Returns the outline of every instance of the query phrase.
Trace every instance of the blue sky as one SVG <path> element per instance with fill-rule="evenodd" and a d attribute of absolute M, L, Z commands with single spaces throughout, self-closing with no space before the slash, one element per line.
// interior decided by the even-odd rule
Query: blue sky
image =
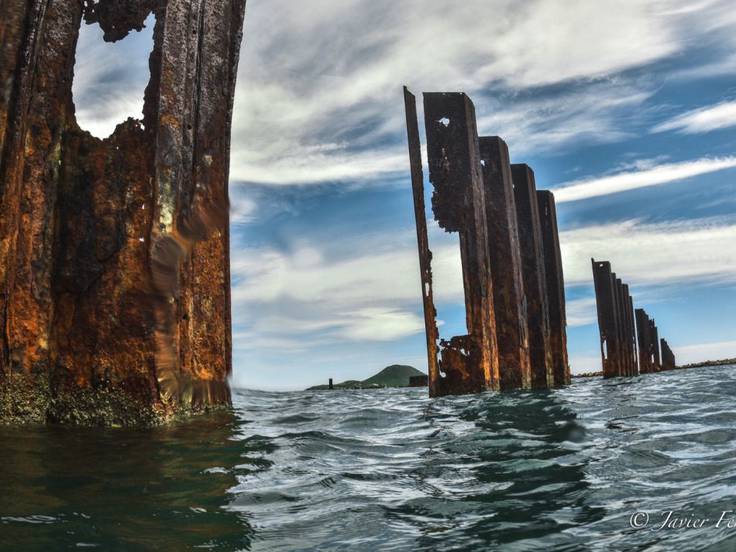
<path fill-rule="evenodd" d="M 600 369 L 590 258 L 608 259 L 633 292 L 635 303 L 651 312 L 681 362 L 736 355 L 736 189 L 736 11 L 729 0 L 522 0 L 401 0 L 249 0 L 235 106 L 231 165 L 234 385 L 270 389 L 293 389 L 327 381 L 367 377 L 390 363 L 407 363 L 426 370 L 421 300 L 401 90 L 404 83 L 414 91 L 465 91 L 474 100 L 481 134 L 502 136 L 508 143 L 513 161 L 533 166 L 539 188 L 553 189 L 557 198 L 567 292 L 569 348 L 573 373 Z M 140 113 L 151 40 L 150 27 L 113 45 L 101 43 L 97 27 L 84 27 L 79 46 L 74 89 L 79 124 L 101 137 L 110 134 L 117 122 Z M 441 334 L 448 336 L 465 332 L 457 238 L 430 225 Z"/>

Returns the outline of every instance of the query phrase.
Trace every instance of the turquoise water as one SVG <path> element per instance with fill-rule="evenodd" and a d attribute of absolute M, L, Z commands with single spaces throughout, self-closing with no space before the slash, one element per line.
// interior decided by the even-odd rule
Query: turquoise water
<path fill-rule="evenodd" d="M 102 550 L 564 550 L 736 550 L 736 512 L 733 527 L 714 527 L 723 510 L 736 510 L 736 372 L 732 366 L 649 375 L 627 380 L 584 379 L 561 391 L 428 399 L 425 389 L 275 393 L 235 390 L 233 413 L 201 418 L 175 428 L 146 431 L 101 431 L 50 427 L 13 429 L 0 428 L 0 550 L 59 550 L 93 547 Z M 699 528 L 669 527 L 658 529 L 667 513 L 713 519 Z M 632 515 L 636 525 L 650 519 L 647 528 L 632 528 Z"/>

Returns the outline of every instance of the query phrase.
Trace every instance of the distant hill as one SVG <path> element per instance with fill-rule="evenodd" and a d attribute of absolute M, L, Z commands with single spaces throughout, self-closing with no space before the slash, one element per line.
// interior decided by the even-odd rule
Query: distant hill
<path fill-rule="evenodd" d="M 355 389 L 372 388 L 395 387 L 409 387 L 409 381 L 411 376 L 422 376 L 427 375 L 411 366 L 405 365 L 392 365 L 385 368 L 373 376 L 363 381 L 351 380 L 334 384 L 334 389 Z M 310 387 L 309 390 L 317 390 L 328 389 L 329 385 L 321 385 Z"/>
<path fill-rule="evenodd" d="M 405 365 L 392 365 L 385 368 L 377 374 L 363 381 L 363 385 L 378 385 L 388 387 L 405 387 L 409 386 L 409 380 L 411 376 L 420 376 L 425 374 L 411 366 Z"/>

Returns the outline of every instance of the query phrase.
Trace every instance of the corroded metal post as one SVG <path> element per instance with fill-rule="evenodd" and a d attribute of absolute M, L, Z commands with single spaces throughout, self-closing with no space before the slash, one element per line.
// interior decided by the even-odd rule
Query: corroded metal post
<path fill-rule="evenodd" d="M 623 376 L 634 376 L 640 373 L 649 373 L 659 371 L 664 363 L 660 364 L 659 340 L 657 327 L 643 309 L 635 309 L 628 285 L 624 283 L 611 272 L 610 262 L 597 262 L 592 259 L 600 335 L 604 377 Z M 666 341 L 662 340 L 662 354 L 664 359 Z M 668 360 L 670 366 L 674 364 L 671 356 Z"/>
<path fill-rule="evenodd" d="M 429 248 L 424 195 L 424 185 L 420 141 L 415 96 L 404 86 L 404 93 L 411 175 L 420 269 L 420 275 L 428 359 L 428 381 L 430 396 L 440 395 L 441 386 L 438 356 L 439 342 L 439 335 L 436 319 L 436 311 L 433 298 L 432 272 L 431 265 L 432 254 Z"/>
<path fill-rule="evenodd" d="M 636 321 L 634 311 L 633 297 L 629 294 L 629 302 L 627 315 L 629 320 L 629 332 L 630 330 L 629 341 L 631 344 L 632 361 L 633 371 L 632 375 L 637 376 L 640 372 L 638 358 L 638 354 L 636 330 Z"/>
<path fill-rule="evenodd" d="M 615 280 L 611 272 L 611 263 L 606 261 L 598 262 L 591 258 L 593 271 L 600 339 L 603 374 L 604 379 L 618 376 L 621 372 L 619 360 L 618 325 L 618 315 L 616 297 L 614 286 Z"/>
<path fill-rule="evenodd" d="M 227 378 L 231 370 L 228 180 L 231 115 L 245 4 L 245 0 L 158 0 L 81 2 L 77 0 L 6 0 L 3 4 L 0 59 L 0 220 L 0 384 L 7 398 L 1 419 L 106 424 L 156 423 L 178 414 L 230 402 Z M 108 42 L 122 39 L 133 30 L 140 30 L 150 12 L 155 15 L 154 44 L 149 60 L 151 77 L 146 89 L 143 120 L 124 120 L 109 138 L 101 140 L 78 128 L 72 98 L 73 67 L 80 23 L 99 24 Z"/>
<path fill-rule="evenodd" d="M 546 286 L 549 314 L 550 336 L 549 345 L 552 357 L 552 369 L 555 387 L 570 384 L 570 372 L 567 351 L 566 322 L 565 295 L 563 271 L 555 202 L 553 193 L 545 190 L 537 191 L 538 206 L 543 242 L 543 251 L 545 263 Z"/>
<path fill-rule="evenodd" d="M 632 307 L 632 299 L 629 290 L 628 284 L 622 284 L 622 295 L 623 303 L 622 305 L 624 322 L 623 327 L 627 369 L 626 376 L 634 376 L 637 372 L 635 353 L 635 348 L 633 324 L 634 324 L 631 307 Z"/>
<path fill-rule="evenodd" d="M 654 372 L 653 365 L 653 356 L 649 317 L 644 309 L 636 309 L 636 319 L 639 354 L 640 373 L 650 373 Z"/>
<path fill-rule="evenodd" d="M 629 368 L 630 370 L 626 338 L 626 334 L 625 325 L 626 327 L 622 280 L 613 273 L 612 275 L 614 284 L 614 288 L 617 316 L 617 327 L 616 325 L 619 361 L 619 371 L 618 376 L 625 376 L 629 375 Z"/>
<path fill-rule="evenodd" d="M 652 341 L 653 349 L 654 367 L 654 371 L 658 372 L 662 370 L 662 366 L 660 352 L 660 341 L 657 327 L 654 318 L 650 322 L 650 333 Z"/>
<path fill-rule="evenodd" d="M 442 343 L 441 358 L 441 370 L 447 375 L 442 393 L 467 393 L 499 388 L 499 363 L 487 236 L 484 191 L 474 106 L 464 93 L 425 93 L 424 106 L 430 181 L 435 189 L 432 198 L 433 211 L 440 226 L 447 231 L 459 233 L 464 284 L 468 335 L 456 337 Z"/>
<path fill-rule="evenodd" d="M 668 344 L 667 340 L 663 338 L 659 341 L 661 342 L 662 358 L 662 370 L 674 370 L 676 367 L 676 362 L 674 354 Z"/>
<path fill-rule="evenodd" d="M 513 164 L 512 169 L 522 262 L 522 268 L 527 306 L 530 352 L 532 367 L 532 387 L 537 388 L 548 388 L 554 385 L 551 354 L 549 343 L 549 312 L 547 300 L 546 280 L 541 231 L 534 173 L 527 164 Z"/>
<path fill-rule="evenodd" d="M 480 137 L 480 151 L 485 192 L 485 210 L 488 233 L 489 255 L 491 267 L 500 369 L 500 385 L 502 389 L 530 388 L 531 384 L 531 371 L 526 306 L 522 270 L 522 266 L 514 192 L 508 148 L 505 142 L 499 137 Z"/>

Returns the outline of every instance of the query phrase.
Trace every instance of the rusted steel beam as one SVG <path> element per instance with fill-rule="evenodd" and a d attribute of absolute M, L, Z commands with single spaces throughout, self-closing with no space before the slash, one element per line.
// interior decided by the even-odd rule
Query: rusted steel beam
<path fill-rule="evenodd" d="M 428 361 L 428 381 L 430 396 L 439 396 L 442 383 L 439 368 L 439 333 L 436 321 L 436 310 L 433 298 L 432 270 L 431 266 L 432 254 L 429 248 L 424 193 L 424 180 L 421 153 L 421 148 L 415 96 L 404 86 L 404 94 L 411 176 L 419 258 L 421 290 L 422 294 Z"/>
<path fill-rule="evenodd" d="M 553 379 L 556 387 L 568 385 L 571 377 L 569 368 L 567 350 L 565 294 L 563 271 L 555 202 L 553 193 L 545 190 L 539 190 L 537 194 L 545 264 L 546 287 L 549 313 L 550 336 L 549 345 L 551 351 Z"/>
<path fill-rule="evenodd" d="M 676 360 L 674 354 L 668 344 L 667 340 L 663 338 L 659 341 L 661 342 L 662 358 L 662 370 L 674 370 L 676 367 Z"/>
<path fill-rule="evenodd" d="M 615 279 L 612 274 L 610 262 L 591 259 L 594 280 L 602 362 L 603 378 L 610 378 L 620 375 L 619 357 L 618 352 L 619 348 L 618 317 L 616 295 L 614 287 Z"/>
<path fill-rule="evenodd" d="M 530 350 L 530 355 L 532 366 L 532 388 L 546 388 L 553 387 L 554 381 L 552 370 L 552 357 L 549 345 L 550 334 L 549 329 L 549 313 L 546 286 L 545 263 L 543 252 L 542 237 L 534 174 L 531 168 L 525 164 L 513 164 L 512 170 L 519 234 L 525 295 L 526 295 Z"/>
<path fill-rule="evenodd" d="M 628 316 L 627 314 L 629 305 L 629 300 L 627 290 L 627 285 L 619 278 L 617 278 L 617 283 L 619 287 L 620 328 L 623 360 L 623 376 L 631 376 L 633 371 L 632 360 L 631 341 L 630 336 Z"/>
<path fill-rule="evenodd" d="M 633 301 L 633 297 L 629 294 L 629 305 L 628 312 L 630 336 L 630 340 L 632 352 L 632 361 L 633 371 L 632 375 L 637 376 L 640 372 L 638 352 L 636 329 L 636 321 Z"/>
<path fill-rule="evenodd" d="M 640 373 L 650 373 L 654 372 L 654 366 L 650 322 L 648 315 L 644 309 L 635 309 L 639 354 Z"/>
<path fill-rule="evenodd" d="M 626 353 L 627 357 L 626 362 L 628 366 L 628 376 L 635 376 L 638 372 L 636 356 L 636 339 L 635 334 L 631 295 L 628 284 L 623 284 L 623 294 L 624 302 L 623 306 L 624 312 L 625 330 Z"/>
<path fill-rule="evenodd" d="M 77 0 L 5 0 L 0 25 L 0 87 L 0 147 L 0 379 L 7 393 L 24 390 L 34 397 L 34 407 L 0 413 L 0 418 L 88 423 L 157 423 L 181 412 L 198 411 L 231 400 L 227 380 L 231 367 L 228 181 L 231 113 L 246 0 L 161 0 L 81 2 Z M 154 42 L 149 61 L 151 77 L 145 92 L 143 120 L 124 120 L 107 140 L 97 139 L 78 127 L 72 95 L 75 52 L 81 22 L 100 25 L 109 43 L 142 28 L 149 13 L 155 14 Z M 102 406 L 115 406 L 105 414 Z"/>
<path fill-rule="evenodd" d="M 468 335 L 455 337 L 448 342 L 442 341 L 440 368 L 446 375 L 440 394 L 470 393 L 499 388 L 499 363 L 493 297 L 493 289 L 488 252 L 484 189 L 474 106 L 464 93 L 424 93 L 424 108 L 430 180 L 434 188 L 432 203 L 435 219 L 445 231 L 459 233 L 465 297 Z"/>
<path fill-rule="evenodd" d="M 660 351 L 660 340 L 657 327 L 654 318 L 650 322 L 650 333 L 652 341 L 653 351 L 652 350 L 654 361 L 654 371 L 658 372 L 662 370 L 662 367 Z"/>
<path fill-rule="evenodd" d="M 619 328 L 618 326 L 621 361 L 621 376 L 627 377 L 632 375 L 632 359 L 631 354 L 627 313 L 629 301 L 625 286 L 620 278 L 616 278 Z"/>
<path fill-rule="evenodd" d="M 508 148 L 505 142 L 499 137 L 481 137 L 479 142 L 485 195 L 485 209 L 493 289 L 500 371 L 500 389 L 530 388 L 531 384 L 531 369 L 522 266 L 514 192 Z"/>
<path fill-rule="evenodd" d="M 625 376 L 627 372 L 625 333 L 623 329 L 624 323 L 622 304 L 622 289 L 621 280 L 617 278 L 616 273 L 612 273 L 612 283 L 614 290 L 614 297 L 616 313 L 616 317 L 617 355 L 618 376 Z"/>

